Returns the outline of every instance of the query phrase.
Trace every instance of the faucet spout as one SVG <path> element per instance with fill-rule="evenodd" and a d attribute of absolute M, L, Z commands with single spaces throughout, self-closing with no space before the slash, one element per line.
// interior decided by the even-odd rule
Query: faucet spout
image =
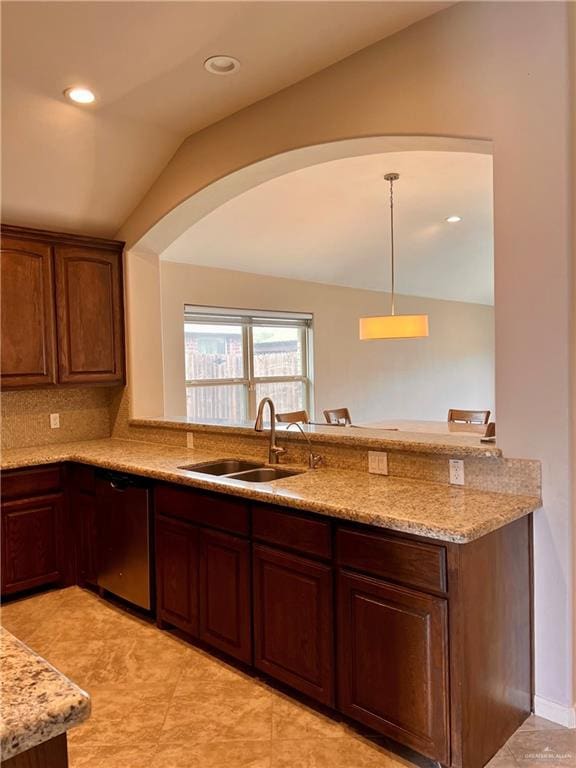
<path fill-rule="evenodd" d="M 279 464 L 280 455 L 284 453 L 285 449 L 276 445 L 276 413 L 274 404 L 271 398 L 265 397 L 260 401 L 257 412 L 257 415 L 254 427 L 255 431 L 260 432 L 264 432 L 264 410 L 267 404 L 270 412 L 270 431 L 269 454 L 269 464 Z"/>
<path fill-rule="evenodd" d="M 322 458 L 319 454 L 315 454 L 313 451 L 312 444 L 309 436 L 303 429 L 300 423 L 296 422 L 292 422 L 288 425 L 287 430 L 288 430 L 293 426 L 297 427 L 306 440 L 308 445 L 309 451 L 308 464 L 310 469 L 315 469 L 322 463 Z"/>

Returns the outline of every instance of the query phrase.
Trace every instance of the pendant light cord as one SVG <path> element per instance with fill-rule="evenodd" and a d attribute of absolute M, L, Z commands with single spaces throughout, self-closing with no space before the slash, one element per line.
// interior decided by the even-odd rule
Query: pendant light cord
<path fill-rule="evenodd" d="M 387 173 L 383 178 L 390 183 L 390 222 L 391 244 L 391 315 L 395 316 L 395 262 L 394 239 L 394 217 L 393 213 L 394 209 L 393 190 L 393 183 L 399 179 L 399 173 Z"/>
<path fill-rule="evenodd" d="M 391 243 L 391 315 L 395 316 L 395 270 L 394 237 L 393 197 L 393 185 L 394 179 L 389 177 L 390 189 L 390 221 Z"/>

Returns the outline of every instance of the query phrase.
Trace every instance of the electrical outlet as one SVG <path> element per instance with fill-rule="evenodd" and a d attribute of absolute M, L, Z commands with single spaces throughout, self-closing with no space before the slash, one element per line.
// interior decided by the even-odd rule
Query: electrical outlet
<path fill-rule="evenodd" d="M 55 429 L 60 428 L 60 424 L 59 413 L 52 413 L 54 414 L 50 414 L 50 425 L 51 429 Z"/>
<path fill-rule="evenodd" d="M 368 451 L 368 471 L 375 474 L 388 475 L 388 458 L 386 452 Z"/>
<path fill-rule="evenodd" d="M 192 449 L 194 446 L 193 433 L 191 432 L 187 432 L 186 434 L 187 448 Z"/>
<path fill-rule="evenodd" d="M 449 462 L 449 476 L 450 484 L 457 485 L 464 485 L 465 481 L 464 476 L 464 461 L 460 460 L 450 459 Z"/>

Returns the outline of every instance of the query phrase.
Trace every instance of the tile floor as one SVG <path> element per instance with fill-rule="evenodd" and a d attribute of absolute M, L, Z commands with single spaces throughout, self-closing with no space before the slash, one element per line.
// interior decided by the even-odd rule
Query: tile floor
<path fill-rule="evenodd" d="M 69 732 L 70 768 L 411 768 L 432 768 L 433 763 L 382 741 L 370 741 L 345 725 L 325 717 L 252 678 L 194 648 L 178 638 L 128 614 L 88 592 L 74 587 L 46 593 L 6 605 L 2 610 L 2 624 L 91 694 L 93 710 L 90 720 Z M 534 716 L 527 721 L 489 765 L 493 768 L 560 768 L 576 766 L 576 733 Z"/>

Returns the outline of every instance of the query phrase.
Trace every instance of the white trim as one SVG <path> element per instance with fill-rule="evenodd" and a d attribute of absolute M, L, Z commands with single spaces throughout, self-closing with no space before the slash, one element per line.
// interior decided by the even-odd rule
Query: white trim
<path fill-rule="evenodd" d="M 576 706 L 566 706 L 539 696 L 534 696 L 534 713 L 538 716 L 569 728 L 576 728 Z"/>

